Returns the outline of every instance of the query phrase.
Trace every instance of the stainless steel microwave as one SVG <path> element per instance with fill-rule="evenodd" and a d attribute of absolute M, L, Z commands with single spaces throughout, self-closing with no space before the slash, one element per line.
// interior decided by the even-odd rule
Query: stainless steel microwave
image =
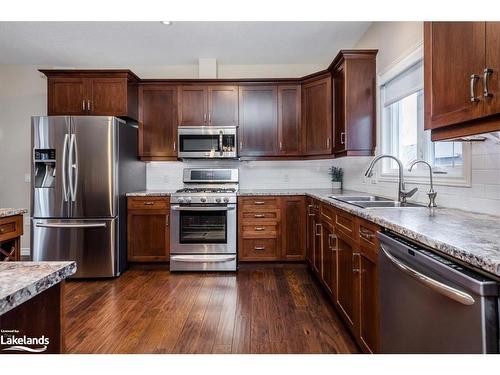
<path fill-rule="evenodd" d="M 237 145 L 237 127 L 233 126 L 229 127 L 201 126 L 186 126 L 178 128 L 178 158 L 238 158 Z"/>

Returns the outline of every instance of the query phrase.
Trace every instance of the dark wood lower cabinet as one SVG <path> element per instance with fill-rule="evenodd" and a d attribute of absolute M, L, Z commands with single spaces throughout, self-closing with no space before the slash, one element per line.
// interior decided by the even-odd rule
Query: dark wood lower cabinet
<path fill-rule="evenodd" d="M 325 207 L 323 203 L 311 198 L 307 198 L 308 215 L 307 219 L 306 258 L 312 271 L 317 277 L 323 286 L 362 350 L 366 353 L 379 353 L 379 330 L 378 275 L 377 261 L 379 244 L 375 233 L 381 229 L 376 225 L 331 206 Z"/>
<path fill-rule="evenodd" d="M 170 241 L 169 198 L 157 197 L 129 197 L 128 200 L 127 234 L 128 242 L 128 261 L 133 262 L 165 262 L 169 261 L 170 251 Z"/>
<path fill-rule="evenodd" d="M 305 256 L 305 224 L 305 200 L 303 196 L 281 197 L 282 237 L 282 258 L 288 260 L 303 260 Z"/>

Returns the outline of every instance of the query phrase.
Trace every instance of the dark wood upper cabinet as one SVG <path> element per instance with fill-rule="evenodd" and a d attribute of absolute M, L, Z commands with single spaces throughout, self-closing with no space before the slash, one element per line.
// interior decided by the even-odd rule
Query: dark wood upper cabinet
<path fill-rule="evenodd" d="M 334 145 L 334 152 L 336 156 L 372 155 L 375 149 L 376 129 L 376 58 L 377 50 L 341 50 L 330 67 L 333 81 L 334 119 L 335 136 Z"/>
<path fill-rule="evenodd" d="M 430 129 L 433 141 L 451 139 L 500 130 L 500 89 L 499 85 L 500 63 L 500 22 L 424 22 L 424 83 L 425 129 Z"/>
<path fill-rule="evenodd" d="M 300 85 L 293 85 L 282 86 L 278 86 L 278 127 L 279 155 L 299 155 L 301 151 L 300 142 L 301 136 L 300 132 L 301 128 L 301 89 Z"/>
<path fill-rule="evenodd" d="M 82 115 L 86 114 L 87 81 L 85 78 L 77 77 L 58 77 L 56 78 L 48 78 L 48 115 Z"/>
<path fill-rule="evenodd" d="M 179 87 L 178 109 L 179 117 L 179 126 L 238 126 L 238 90 L 237 86 L 203 85 L 185 85 Z"/>
<path fill-rule="evenodd" d="M 207 86 L 179 86 L 178 103 L 179 126 L 201 126 L 208 125 L 208 93 Z"/>
<path fill-rule="evenodd" d="M 237 126 L 238 122 L 238 90 L 237 86 L 208 86 L 208 125 L 217 126 Z"/>
<path fill-rule="evenodd" d="M 139 156 L 144 159 L 155 160 L 159 159 L 164 160 L 177 159 L 177 87 L 172 85 L 141 85 L 139 89 Z"/>
<path fill-rule="evenodd" d="M 239 86 L 239 128 L 240 148 L 239 152 L 240 156 L 274 156 L 278 154 L 277 102 L 277 87 L 273 85 L 265 86 L 252 86 Z"/>
<path fill-rule="evenodd" d="M 325 75 L 306 82 L 302 86 L 302 153 L 305 155 L 327 155 L 331 154 L 332 148 L 332 98 L 331 79 L 330 75 Z"/>
<path fill-rule="evenodd" d="M 290 196 L 281 198 L 282 236 L 281 244 L 282 248 L 282 259 L 291 260 L 303 260 L 305 256 L 306 240 L 306 221 L 305 196 Z"/>
<path fill-rule="evenodd" d="M 138 78 L 131 72 L 127 70 L 41 70 L 48 78 L 48 115 L 92 115 L 115 116 L 137 120 L 138 92 Z"/>

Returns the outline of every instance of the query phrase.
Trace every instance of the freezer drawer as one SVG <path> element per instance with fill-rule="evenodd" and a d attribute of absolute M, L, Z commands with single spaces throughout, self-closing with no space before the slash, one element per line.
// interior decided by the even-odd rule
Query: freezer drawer
<path fill-rule="evenodd" d="M 66 220 L 40 219 L 32 218 L 31 229 L 31 247 L 34 261 L 77 261 L 77 271 L 72 277 L 79 278 L 93 278 L 118 276 L 117 263 L 117 241 L 116 233 L 118 219 Z"/>
<path fill-rule="evenodd" d="M 186 255 L 180 255 L 172 254 L 170 257 L 170 271 L 236 271 L 237 267 L 236 254 L 208 254 Z"/>

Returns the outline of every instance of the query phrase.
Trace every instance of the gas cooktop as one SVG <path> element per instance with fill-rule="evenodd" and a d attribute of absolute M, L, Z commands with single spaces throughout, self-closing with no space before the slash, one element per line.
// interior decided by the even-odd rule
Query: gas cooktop
<path fill-rule="evenodd" d="M 177 190 L 176 193 L 197 194 L 202 193 L 207 194 L 214 193 L 219 194 L 223 193 L 228 194 L 237 192 L 235 188 L 228 188 L 216 187 L 218 188 L 212 187 L 197 187 L 195 188 L 185 188 Z"/>

